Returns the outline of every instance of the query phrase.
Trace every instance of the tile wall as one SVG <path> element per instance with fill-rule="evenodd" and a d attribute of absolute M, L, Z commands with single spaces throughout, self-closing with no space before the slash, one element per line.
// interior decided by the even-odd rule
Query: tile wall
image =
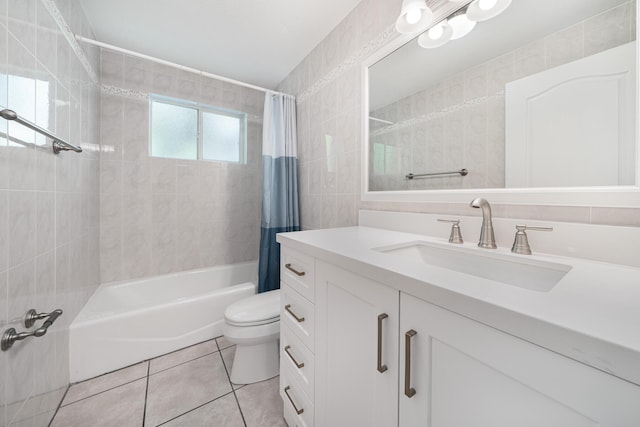
<path fill-rule="evenodd" d="M 103 150 L 100 162 L 101 283 L 258 259 L 260 230 L 261 190 L 261 160 L 263 93 L 158 63 L 102 48 L 100 70 L 102 85 L 101 108 L 101 141 Z M 149 156 L 149 94 L 158 94 L 248 113 L 247 164 L 153 158 Z"/>
<path fill-rule="evenodd" d="M 363 0 L 279 85 L 277 89 L 297 96 L 301 221 L 304 229 L 324 228 L 357 224 L 357 209 L 438 213 L 456 215 L 480 215 L 474 210 L 469 210 L 467 204 L 450 203 L 378 202 L 360 201 L 361 175 L 361 143 L 360 121 L 363 114 L 361 102 L 361 62 L 397 36 L 393 26 L 401 8 L 402 0 Z M 495 205 L 494 210 L 497 216 L 526 219 L 640 226 L 640 209 L 609 207 L 518 205 Z M 595 20 L 597 27 L 593 34 L 606 34 L 616 31 L 615 21 Z M 533 54 L 529 59 L 533 62 L 540 58 Z M 567 46 L 564 41 L 558 45 Z"/>
<path fill-rule="evenodd" d="M 371 116 L 396 123 L 391 126 L 380 127 L 379 123 L 371 122 L 370 141 L 391 155 L 380 154 L 370 156 L 370 163 L 377 162 L 387 167 L 379 174 L 371 174 L 369 188 L 376 191 L 460 188 L 502 188 L 505 184 L 505 85 L 512 81 L 625 44 L 635 39 L 635 0 L 631 0 L 604 12 L 539 39 L 517 49 L 458 73 L 431 87 L 371 112 Z M 459 170 L 463 166 L 473 172 L 466 177 L 451 177 L 416 180 L 403 179 L 407 172 Z"/>
<path fill-rule="evenodd" d="M 0 119 L 0 333 L 11 327 L 23 332 L 22 318 L 29 308 L 42 312 L 60 308 L 65 312 L 45 336 L 18 342 L 10 350 L 0 353 L 0 426 L 47 426 L 68 385 L 68 326 L 99 283 L 99 85 L 92 70 L 98 69 L 99 51 L 87 48 L 78 56 L 71 32 L 89 37 L 93 36 L 83 12 L 68 0 L 0 0 L 0 106 L 14 109 L 19 115 L 84 148 L 84 153 L 65 152 L 55 156 L 50 149 L 51 142 L 20 125 Z"/>

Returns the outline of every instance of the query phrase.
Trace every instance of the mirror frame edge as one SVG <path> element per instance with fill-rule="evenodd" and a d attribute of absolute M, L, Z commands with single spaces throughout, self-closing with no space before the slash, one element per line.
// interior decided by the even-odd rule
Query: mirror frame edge
<path fill-rule="evenodd" d="M 636 169 L 635 186 L 562 187 L 552 188 L 492 188 L 470 189 L 381 191 L 369 191 L 369 68 L 377 62 L 414 39 L 419 34 L 398 36 L 361 62 L 361 124 L 362 148 L 361 187 L 360 200 L 364 202 L 416 202 L 439 203 L 468 203 L 471 198 L 481 196 L 489 198 L 493 203 L 508 204 L 607 207 L 640 207 L 640 74 L 640 42 L 638 38 L 640 28 L 636 28 L 636 124 L 635 129 L 636 151 Z M 636 22 L 640 21 L 640 8 L 636 8 Z"/>

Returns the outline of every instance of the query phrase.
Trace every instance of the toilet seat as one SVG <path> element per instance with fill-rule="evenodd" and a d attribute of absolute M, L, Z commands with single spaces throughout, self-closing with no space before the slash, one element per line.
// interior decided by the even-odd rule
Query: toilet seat
<path fill-rule="evenodd" d="M 280 321 L 280 289 L 268 292 L 254 295 L 232 304 L 226 309 L 224 314 L 226 323 L 233 326 L 240 327 L 247 327 L 258 326 Z"/>
<path fill-rule="evenodd" d="M 280 322 L 277 321 L 266 324 L 250 327 L 240 326 L 236 326 L 228 324 L 223 325 L 223 334 L 229 341 L 235 344 L 252 345 L 263 343 L 275 340 L 279 337 L 280 331 Z"/>

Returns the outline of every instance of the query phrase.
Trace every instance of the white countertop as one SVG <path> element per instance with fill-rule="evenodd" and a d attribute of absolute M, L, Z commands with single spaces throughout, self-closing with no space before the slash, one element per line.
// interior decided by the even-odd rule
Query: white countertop
<path fill-rule="evenodd" d="M 423 241 L 449 245 L 447 240 L 416 234 L 364 227 L 349 227 L 278 234 L 277 241 L 286 246 L 435 304 L 572 358 L 640 385 L 640 268 L 558 256 L 534 255 L 514 255 L 506 248 L 500 248 L 495 251 L 517 257 L 569 265 L 572 269 L 548 292 L 538 292 L 417 262 L 409 262 L 372 249 L 413 241 Z M 464 243 L 463 248 L 485 252 L 472 243 Z"/>

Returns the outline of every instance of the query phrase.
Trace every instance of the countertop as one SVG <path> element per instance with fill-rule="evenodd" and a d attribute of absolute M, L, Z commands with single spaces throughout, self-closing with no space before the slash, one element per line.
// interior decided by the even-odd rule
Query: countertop
<path fill-rule="evenodd" d="M 492 252 L 534 260 L 569 265 L 572 269 L 548 292 L 534 291 L 418 262 L 409 262 L 373 249 L 414 241 L 421 241 L 448 245 L 447 240 L 423 235 L 365 227 L 349 227 L 278 234 L 277 241 L 283 245 L 391 287 L 589 365 L 634 383 L 640 385 L 640 268 L 552 255 L 512 255 L 508 248 L 500 248 Z M 489 250 L 478 248 L 474 243 L 466 243 L 461 247 L 479 252 Z"/>

